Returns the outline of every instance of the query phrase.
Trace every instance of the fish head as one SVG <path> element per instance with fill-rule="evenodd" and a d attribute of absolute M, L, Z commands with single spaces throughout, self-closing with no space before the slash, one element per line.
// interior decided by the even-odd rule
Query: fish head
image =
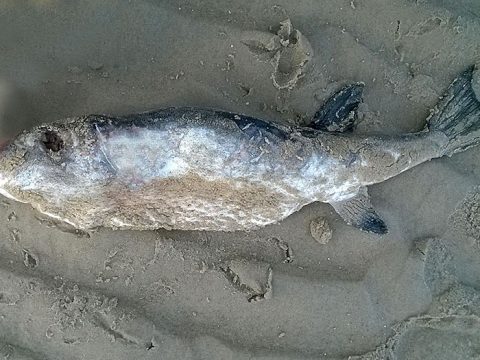
<path fill-rule="evenodd" d="M 92 165 L 92 160 L 89 154 L 89 143 L 86 138 L 78 128 L 72 127 L 72 123 L 55 123 L 39 126 L 20 134 L 10 142 L 1 146 L 0 151 L 0 193 L 17 201 L 35 204 L 41 202 L 60 202 L 62 198 L 74 195 L 80 189 L 88 191 L 86 180 L 92 180 L 89 175 Z"/>

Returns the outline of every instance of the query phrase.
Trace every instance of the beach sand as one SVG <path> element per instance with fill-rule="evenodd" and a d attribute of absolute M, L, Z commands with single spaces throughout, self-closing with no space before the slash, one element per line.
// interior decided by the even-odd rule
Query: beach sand
<path fill-rule="evenodd" d="M 0 199 L 0 359 L 424 359 L 479 359 L 480 351 L 480 147 L 450 157 L 430 161 L 369 189 L 373 203 L 391 231 L 383 236 L 365 233 L 345 224 L 328 204 L 313 203 L 276 225 L 246 233 L 159 231 L 138 232 L 101 229 L 88 235 L 63 231 L 52 222 L 40 217 L 30 206 Z M 344 84 L 362 82 L 366 83 L 358 133 L 398 134 L 422 129 L 430 110 L 451 81 L 468 66 L 480 62 L 480 3 L 476 0 L 235 1 L 218 0 L 152 1 L 112 1 L 3 0 L 0 4 L 0 138 L 5 139 L 34 125 L 88 113 L 124 114 L 180 105 L 218 108 L 284 123 L 301 124 L 308 120 L 327 97 Z"/>

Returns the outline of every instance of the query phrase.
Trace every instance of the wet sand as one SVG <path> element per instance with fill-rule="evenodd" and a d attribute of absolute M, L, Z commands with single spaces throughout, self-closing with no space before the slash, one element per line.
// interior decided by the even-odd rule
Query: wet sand
<path fill-rule="evenodd" d="M 428 162 L 370 189 L 371 199 L 391 231 L 385 236 L 364 233 L 343 223 L 329 205 L 316 202 L 278 224 L 253 232 L 114 231 L 103 229 L 87 235 L 65 232 L 24 205 L 2 198 L 0 205 L 0 358 L 14 359 L 479 359 L 480 349 L 480 147 L 460 154 Z M 364 102 L 357 132 L 395 134 L 422 129 L 430 110 L 453 78 L 471 64 L 480 63 L 480 4 L 475 0 L 316 1 L 290 2 L 285 0 L 252 2 L 206 1 L 24 1 L 5 0 L 0 3 L 0 139 L 6 139 L 21 130 L 37 124 L 89 113 L 123 114 L 179 105 L 219 108 L 284 123 L 301 124 L 308 120 L 327 97 L 345 83 L 365 82 Z"/>

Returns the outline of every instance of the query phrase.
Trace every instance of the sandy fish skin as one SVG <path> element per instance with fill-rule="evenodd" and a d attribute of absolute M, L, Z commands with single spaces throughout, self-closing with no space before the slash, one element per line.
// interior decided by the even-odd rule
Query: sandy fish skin
<path fill-rule="evenodd" d="M 457 83 L 455 90 L 462 98 L 469 96 L 465 124 L 451 114 L 465 112 L 464 108 L 449 108 L 432 120 L 429 128 L 421 132 L 392 137 L 350 135 L 320 131 L 310 128 L 278 125 L 246 116 L 222 111 L 191 108 L 170 108 L 159 111 L 120 117 L 93 115 L 45 125 L 21 134 L 0 153 L 0 193 L 16 200 L 29 203 L 41 212 L 84 230 L 99 227 L 145 230 L 149 229 L 216 230 L 229 231 L 253 229 L 280 221 L 305 205 L 315 201 L 329 202 L 346 221 L 366 230 L 383 233 L 387 230 L 371 207 L 364 186 L 383 181 L 423 162 L 477 144 L 479 139 L 477 118 L 480 111 L 478 100 Z"/>

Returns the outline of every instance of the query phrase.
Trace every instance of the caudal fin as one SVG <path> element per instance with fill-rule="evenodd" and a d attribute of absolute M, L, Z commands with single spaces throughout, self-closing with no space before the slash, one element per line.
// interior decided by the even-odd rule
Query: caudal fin
<path fill-rule="evenodd" d="M 473 146 L 480 144 L 480 102 L 478 97 L 480 94 L 476 94 L 472 86 L 472 80 L 475 69 L 473 65 L 461 75 L 450 85 L 442 99 L 437 105 L 430 116 L 427 120 L 427 126 L 430 131 L 439 131 L 446 135 L 448 139 L 448 143 L 445 148 L 444 155 L 452 156 L 451 155 L 465 150 Z"/>

